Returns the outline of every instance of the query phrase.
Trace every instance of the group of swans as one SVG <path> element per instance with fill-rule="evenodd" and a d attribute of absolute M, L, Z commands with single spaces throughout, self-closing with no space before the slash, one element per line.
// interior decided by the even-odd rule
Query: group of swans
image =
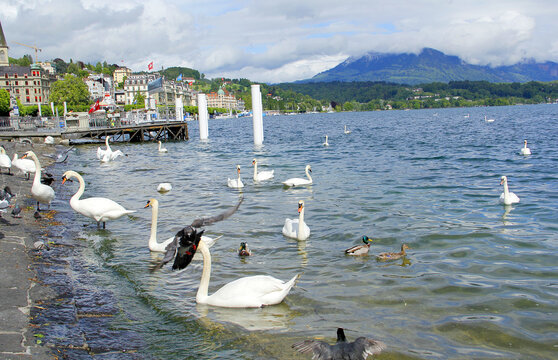
<path fill-rule="evenodd" d="M 55 193 L 53 189 L 49 186 L 41 183 L 41 166 L 38 158 L 33 151 L 28 151 L 23 155 L 22 159 L 25 159 L 26 157 L 30 157 L 34 163 L 36 171 L 35 172 L 34 179 L 31 190 L 31 194 L 33 198 L 37 201 L 37 211 L 40 211 L 40 203 L 47 204 L 50 210 L 50 205 L 52 201 L 55 197 Z"/>
<path fill-rule="evenodd" d="M 305 168 L 307 179 L 299 178 L 291 178 L 286 180 L 282 182 L 285 186 L 290 187 L 306 185 L 312 184 L 312 179 L 310 175 L 311 170 L 311 166 L 307 165 Z M 269 180 L 274 178 L 274 170 L 267 170 L 258 172 L 258 164 L 257 159 L 253 159 L 252 164 L 254 166 L 253 179 L 256 182 Z M 227 178 L 227 185 L 232 188 L 240 188 L 244 187 L 240 174 L 240 165 L 236 165 L 237 174 L 237 178 Z M 327 141 L 327 134 L 326 139 Z"/>
<path fill-rule="evenodd" d="M 110 136 L 106 136 L 105 141 L 106 149 L 104 150 L 100 148 L 102 147 L 98 147 L 97 152 L 97 157 L 100 161 L 105 163 L 114 160 L 119 156 L 123 156 L 124 154 L 121 150 L 112 151 L 109 144 Z"/>

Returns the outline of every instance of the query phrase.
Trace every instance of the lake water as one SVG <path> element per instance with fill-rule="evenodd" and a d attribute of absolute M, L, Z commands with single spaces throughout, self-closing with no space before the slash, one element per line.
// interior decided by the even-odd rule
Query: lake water
<path fill-rule="evenodd" d="M 128 208 L 137 210 L 133 217 L 107 222 L 107 230 L 98 230 L 91 220 L 78 214 L 67 222 L 87 246 L 83 254 L 97 273 L 100 284 L 113 291 L 128 319 L 115 319 L 114 328 L 134 330 L 146 339 L 148 356 L 163 359 L 195 358 L 236 359 L 310 359 L 291 350 L 291 343 L 317 336 L 334 343 L 336 327 L 345 327 L 349 341 L 363 334 L 384 341 L 389 348 L 378 358 L 417 359 L 468 359 L 472 358 L 549 359 L 558 357 L 558 126 L 558 105 L 321 114 L 264 117 L 264 146 L 257 148 L 253 145 L 252 118 L 209 120 L 209 142 L 200 142 L 197 123 L 189 122 L 190 141 L 166 143 L 168 154 L 158 154 L 156 144 L 112 144 L 129 156 L 103 165 L 96 158 L 97 145 L 82 145 L 57 172 L 71 169 L 82 173 L 86 181 L 85 197 L 98 196 L 110 197 Z M 205 228 L 208 236 L 224 235 L 211 249 L 213 260 L 210 294 L 226 283 L 243 276 L 266 274 L 286 281 L 299 272 L 302 277 L 282 304 L 259 309 L 225 309 L 195 304 L 202 264 L 196 261 L 183 271 L 172 271 L 169 265 L 152 274 L 149 267 L 163 255 L 150 253 L 147 246 L 152 208 L 142 209 L 149 197 L 159 199 L 158 240 L 167 239 L 198 217 L 218 214 L 236 203 L 241 193 L 245 199 L 238 212 L 228 219 Z M 373 239 L 370 254 L 399 250 L 403 242 L 411 246 L 405 259 L 392 262 L 377 262 L 374 256 L 346 257 L 343 250 L 359 243 L 364 234 Z M 298 199 L 306 201 L 305 219 L 312 232 L 308 240 L 301 242 L 283 237 L 281 230 L 286 218 L 296 218 Z M 314 185 L 293 189 L 285 189 L 280 182 L 290 177 L 303 177 L 306 164 L 312 165 Z M 499 184 L 501 175 L 507 175 L 510 188 L 522 201 L 508 208 L 497 202 L 503 190 Z M 258 158 L 259 170 L 275 169 L 275 179 L 255 185 L 252 180 L 251 159 Z M 56 189 L 62 207 L 77 189 L 77 182 Z M 227 177 L 235 178 L 238 163 L 245 186 L 241 191 L 227 187 Z M 235 254 L 241 241 L 247 242 L 254 256 L 242 259 Z M 171 182 L 173 191 L 162 195 L 155 190 L 160 182 Z M 518 154 L 525 138 L 534 155 L 524 157 Z M 329 137 L 329 147 L 322 146 L 326 133 Z M 346 136 L 342 131 L 345 124 L 352 132 Z M 492 123 L 484 122 L 485 115 L 496 120 Z"/>

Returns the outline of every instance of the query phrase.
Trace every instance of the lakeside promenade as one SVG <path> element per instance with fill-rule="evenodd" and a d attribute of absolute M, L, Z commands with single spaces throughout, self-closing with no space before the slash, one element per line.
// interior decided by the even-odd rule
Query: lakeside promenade
<path fill-rule="evenodd" d="M 33 178 L 28 180 L 16 169 L 12 167 L 12 175 L 8 175 L 4 169 L 1 175 L 1 188 L 9 186 L 22 210 L 22 218 L 13 218 L 10 214 L 11 208 L 0 217 L 0 360 L 45 359 L 145 359 L 146 355 L 137 352 L 145 345 L 139 335 L 132 331 L 111 328 L 111 319 L 115 316 L 123 316 L 111 292 L 95 286 L 94 270 L 86 266 L 80 256 L 81 248 L 85 245 L 76 240 L 63 221 L 73 215 L 67 199 L 62 199 L 59 191 L 61 172 L 65 164 L 55 164 L 51 158 L 43 155 L 55 153 L 53 145 L 0 142 L 11 158 L 15 152 L 21 157 L 25 151 L 32 150 L 39 156 L 42 167 L 53 174 L 55 178 L 53 185 L 57 196 L 51 206 L 51 210 L 41 211 L 42 218 L 34 219 L 36 203 L 30 194 Z M 36 242 L 44 243 L 46 248 L 36 249 Z"/>

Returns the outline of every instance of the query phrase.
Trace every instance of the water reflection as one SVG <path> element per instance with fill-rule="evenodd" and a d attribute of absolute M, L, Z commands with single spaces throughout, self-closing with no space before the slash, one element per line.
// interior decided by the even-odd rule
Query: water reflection
<path fill-rule="evenodd" d="M 511 222 L 507 221 L 507 216 L 508 216 L 510 212 L 513 208 L 511 205 L 504 205 L 504 212 L 502 215 L 502 221 L 504 225 L 509 225 L 510 223 Z"/>

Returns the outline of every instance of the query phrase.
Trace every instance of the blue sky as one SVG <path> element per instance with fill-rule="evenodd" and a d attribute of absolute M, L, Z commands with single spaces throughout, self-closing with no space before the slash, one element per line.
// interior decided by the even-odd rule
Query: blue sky
<path fill-rule="evenodd" d="M 558 61 L 558 0 L 393 0 L 389 1 L 367 0 L 332 1 L 328 0 L 224 1 L 130 0 L 0 0 L 0 20 L 13 58 L 35 52 L 14 42 L 40 46 L 39 59 L 45 61 L 58 57 L 67 61 L 71 59 L 94 63 L 100 60 L 130 67 L 134 71 L 147 70 L 147 64 L 153 60 L 155 67 L 184 66 L 199 70 L 209 78 L 218 77 L 247 78 L 253 81 L 273 83 L 305 79 L 335 66 L 350 56 L 359 56 L 369 52 L 418 52 L 425 47 L 432 47 L 450 55 L 456 55 L 473 64 L 488 65 L 505 65 L 532 58 L 538 61 Z"/>

